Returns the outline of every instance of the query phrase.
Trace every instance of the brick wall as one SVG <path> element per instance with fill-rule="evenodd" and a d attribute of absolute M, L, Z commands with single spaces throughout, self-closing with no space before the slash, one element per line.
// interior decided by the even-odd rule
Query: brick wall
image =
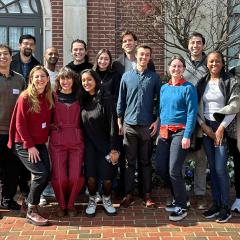
<path fill-rule="evenodd" d="M 60 68 L 63 64 L 63 0 L 51 0 L 52 8 L 52 45 L 58 48 L 59 52 L 59 58 L 58 65 Z"/>

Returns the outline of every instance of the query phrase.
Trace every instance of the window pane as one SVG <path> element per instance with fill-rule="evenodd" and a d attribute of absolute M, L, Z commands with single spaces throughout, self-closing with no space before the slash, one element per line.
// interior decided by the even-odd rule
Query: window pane
<path fill-rule="evenodd" d="M 0 9 L 0 13 L 7 13 L 6 9 L 4 8 L 2 9 Z M 1 2 L 0 4 L 0 8 L 4 6 Z"/>
<path fill-rule="evenodd" d="M 5 27 L 0 27 L 0 43 L 7 43 L 7 28 Z"/>
<path fill-rule="evenodd" d="M 19 5 L 15 2 L 15 3 L 10 4 L 7 8 L 9 13 L 20 13 Z M 13 1 L 11 0 L 3 0 L 1 1 L 5 4 L 11 3 Z"/>
<path fill-rule="evenodd" d="M 35 27 L 24 27 L 23 30 L 23 34 L 30 34 L 34 36 L 35 35 L 34 28 Z"/>
<path fill-rule="evenodd" d="M 31 2 L 32 7 L 35 12 L 39 12 L 38 11 L 37 5 L 35 0 L 30 0 Z"/>
<path fill-rule="evenodd" d="M 31 9 L 29 4 L 29 0 L 21 0 L 20 3 L 23 13 L 33 13 L 32 9 Z"/>
<path fill-rule="evenodd" d="M 9 27 L 9 46 L 14 50 L 18 50 L 18 47 L 19 39 L 21 35 L 21 27 Z"/>

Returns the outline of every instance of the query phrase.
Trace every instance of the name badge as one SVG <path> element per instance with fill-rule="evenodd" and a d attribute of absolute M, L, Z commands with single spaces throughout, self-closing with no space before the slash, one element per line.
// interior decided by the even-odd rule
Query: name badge
<path fill-rule="evenodd" d="M 20 92 L 19 89 L 13 89 L 13 94 L 15 95 L 19 95 Z"/>
<path fill-rule="evenodd" d="M 46 122 L 45 122 L 43 123 L 42 124 L 42 129 L 46 128 Z"/>

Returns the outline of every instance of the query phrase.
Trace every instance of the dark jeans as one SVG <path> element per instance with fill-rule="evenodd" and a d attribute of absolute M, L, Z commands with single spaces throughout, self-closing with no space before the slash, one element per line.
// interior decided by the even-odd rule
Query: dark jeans
<path fill-rule="evenodd" d="M 8 135 L 0 135 L 0 198 L 1 204 L 7 204 L 12 201 L 16 193 L 19 177 L 19 168 L 21 167 L 21 163 L 19 160 L 7 146 L 8 139 Z"/>
<path fill-rule="evenodd" d="M 185 182 L 182 169 L 183 169 L 184 160 L 185 160 L 188 150 L 182 149 L 182 145 L 183 131 L 179 131 L 175 133 L 170 131 L 169 132 L 169 139 L 159 138 L 156 151 L 156 162 L 155 160 L 156 167 L 156 171 L 162 178 L 171 188 L 175 202 L 176 206 L 186 208 L 187 197 L 186 190 Z"/>
<path fill-rule="evenodd" d="M 46 145 L 44 144 L 35 145 L 35 146 L 38 150 L 40 155 L 40 159 L 37 163 L 33 163 L 29 161 L 27 149 L 23 149 L 22 145 L 20 144 L 15 144 L 15 150 L 17 155 L 27 169 L 31 172 L 32 176 L 30 191 L 28 195 L 27 201 L 32 205 L 38 205 L 40 200 L 40 196 L 43 191 L 47 185 L 49 180 L 50 172 L 50 164 L 49 157 Z"/>
<path fill-rule="evenodd" d="M 230 188 L 229 177 L 227 169 L 227 164 L 228 158 L 226 140 L 224 137 L 222 145 L 218 146 L 214 146 L 214 140 L 208 137 L 209 136 L 204 136 L 203 139 L 203 144 L 207 157 L 209 164 L 210 169 L 211 189 L 213 197 L 213 201 L 220 205 L 221 204 L 229 206 L 229 192 Z M 214 132 L 216 131 L 219 125 L 219 123 L 215 121 L 212 121 L 206 120 L 206 124 L 212 128 Z"/>
<path fill-rule="evenodd" d="M 139 167 L 138 171 L 142 175 L 143 195 L 151 192 L 152 174 L 152 160 L 151 162 L 152 145 L 149 127 L 147 126 L 138 126 L 140 125 L 135 126 L 126 124 L 124 124 L 124 146 L 126 154 L 125 171 L 125 190 L 126 194 L 133 193 L 134 189 L 134 184 L 136 164 L 138 160 L 138 167 Z"/>
<path fill-rule="evenodd" d="M 239 198 L 240 200 L 240 153 L 237 146 L 237 140 L 232 138 L 227 137 L 229 138 L 227 138 L 229 152 L 232 157 L 233 157 L 234 167 L 234 183 L 236 194 L 236 198 Z"/>

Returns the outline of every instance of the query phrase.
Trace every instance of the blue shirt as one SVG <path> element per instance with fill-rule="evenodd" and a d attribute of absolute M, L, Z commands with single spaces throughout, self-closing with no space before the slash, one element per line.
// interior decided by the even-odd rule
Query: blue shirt
<path fill-rule="evenodd" d="M 131 125 L 140 125 L 145 126 L 149 125 L 153 122 L 154 118 L 153 114 L 154 106 L 154 100 L 155 96 L 158 100 L 158 96 L 160 88 L 160 77 L 156 73 L 148 69 L 141 73 L 136 70 L 132 70 L 127 72 L 123 74 L 120 86 L 118 101 L 117 106 L 117 113 L 118 117 L 124 118 L 124 122 Z"/>
<path fill-rule="evenodd" d="M 174 125 L 181 124 L 185 125 L 184 136 L 186 138 L 190 138 L 195 126 L 197 115 L 198 105 L 196 88 L 190 82 L 186 82 L 177 86 L 169 85 L 168 83 L 163 85 L 160 92 L 160 125 Z"/>

